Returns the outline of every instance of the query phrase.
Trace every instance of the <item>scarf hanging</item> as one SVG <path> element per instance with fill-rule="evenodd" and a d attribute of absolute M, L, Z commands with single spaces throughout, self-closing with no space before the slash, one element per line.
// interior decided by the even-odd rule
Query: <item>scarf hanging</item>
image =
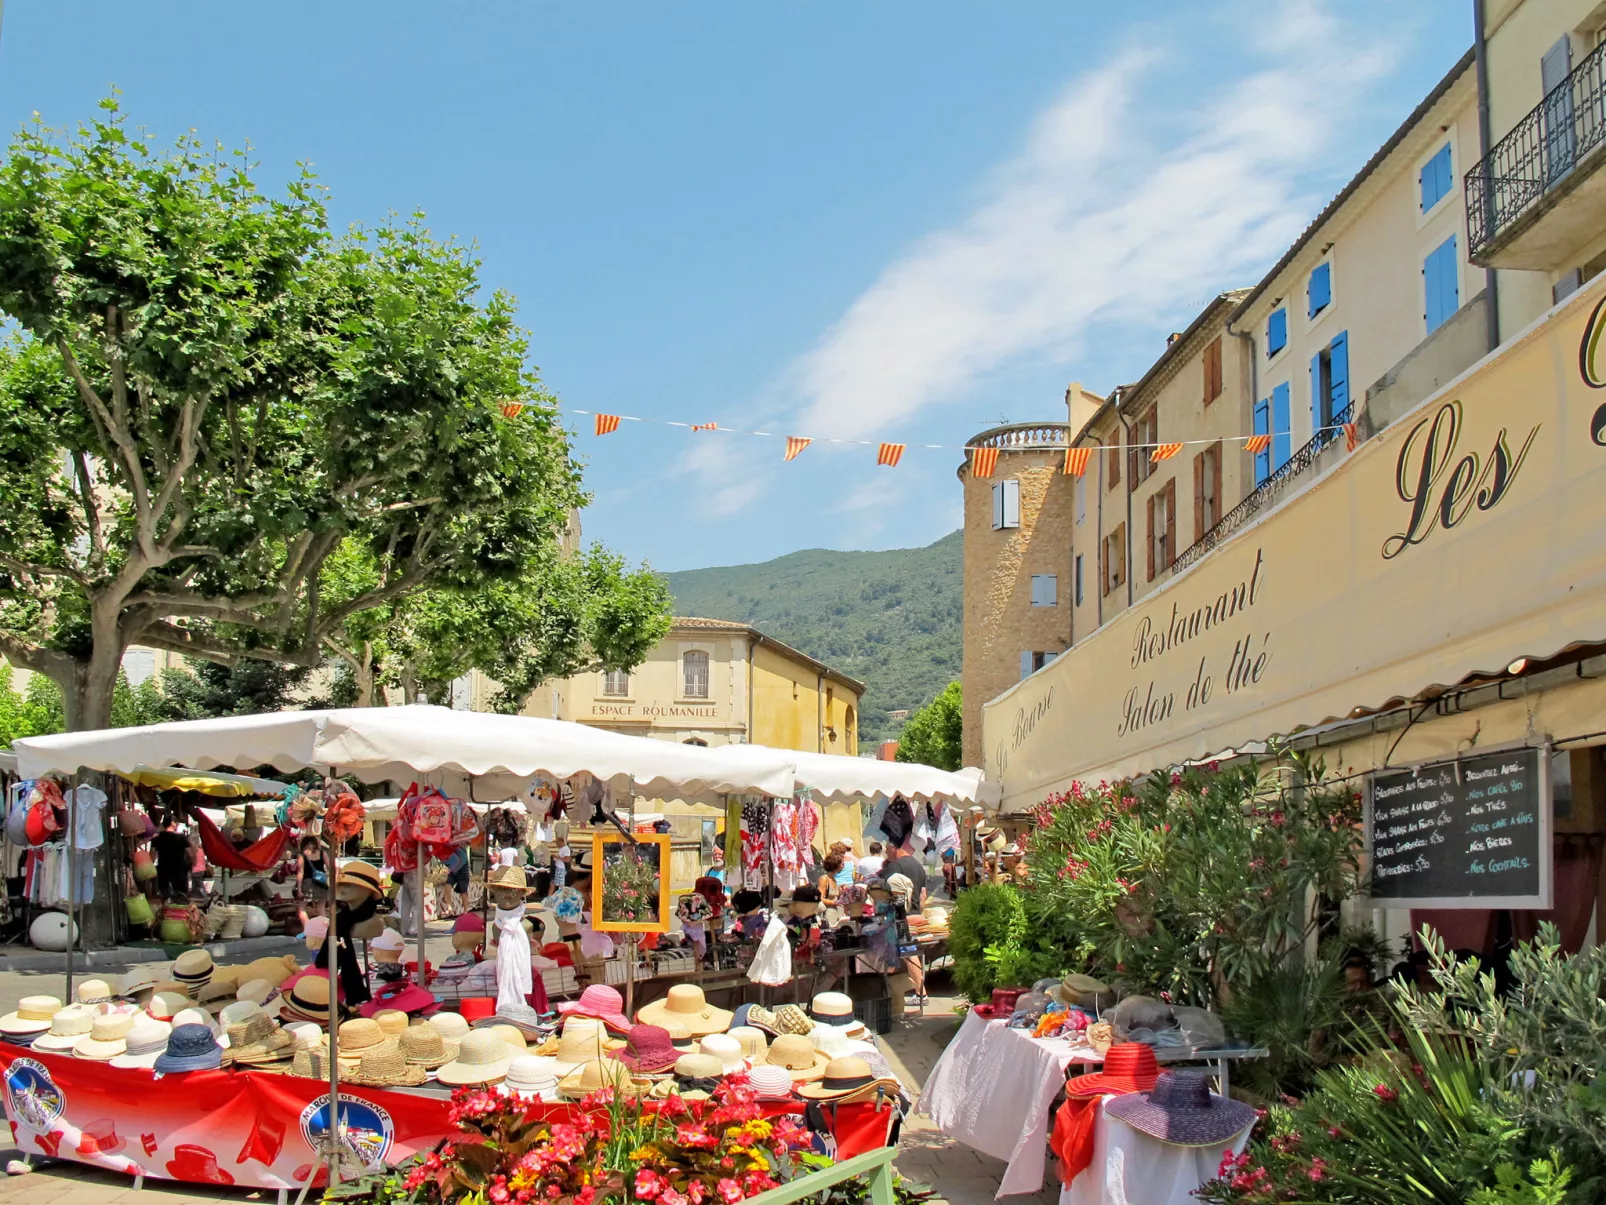
<path fill-rule="evenodd" d="M 497 976 L 497 1009 L 499 1013 L 511 1006 L 526 1005 L 526 996 L 530 993 L 533 975 L 528 937 L 522 927 L 527 905 L 521 903 L 513 909 L 495 909 L 494 923 L 498 933 L 496 972 Z"/>

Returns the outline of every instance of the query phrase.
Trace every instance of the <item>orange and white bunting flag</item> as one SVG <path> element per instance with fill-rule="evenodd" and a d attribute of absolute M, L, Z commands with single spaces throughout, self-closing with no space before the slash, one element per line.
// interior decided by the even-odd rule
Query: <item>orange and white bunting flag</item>
<path fill-rule="evenodd" d="M 973 478 L 988 478 L 992 476 L 996 469 L 1000 449 L 996 447 L 978 447 L 971 449 L 971 473 Z"/>
<path fill-rule="evenodd" d="M 878 450 L 877 461 L 877 466 L 897 467 L 906 448 L 906 444 L 898 443 L 881 443 Z"/>
<path fill-rule="evenodd" d="M 1353 452 L 1358 445 L 1357 425 L 1353 422 L 1347 422 L 1342 425 L 1346 441 L 1346 452 Z"/>
<path fill-rule="evenodd" d="M 501 411 L 504 416 L 509 419 L 516 419 L 521 413 L 524 408 L 524 403 L 509 401 L 501 404 Z"/>
<path fill-rule="evenodd" d="M 616 432 L 621 422 L 621 416 L 598 413 L 594 415 L 594 430 L 596 437 Z"/>
<path fill-rule="evenodd" d="M 1272 437 L 1268 434 L 1258 434 L 1247 439 L 1244 446 L 1246 451 L 1256 454 L 1266 451 L 1270 446 Z"/>
<path fill-rule="evenodd" d="M 787 437 L 787 441 L 784 460 L 789 461 L 793 460 L 812 443 L 812 439 L 805 437 Z"/>
<path fill-rule="evenodd" d="M 1176 456 L 1181 450 L 1183 446 L 1182 442 L 1161 443 L 1154 447 L 1151 453 L 1151 463 L 1158 463 Z"/>
<path fill-rule="evenodd" d="M 1094 450 L 1092 447 L 1067 448 L 1065 453 L 1064 470 L 1065 475 L 1081 477 L 1085 474 Z"/>
<path fill-rule="evenodd" d="M 704 431 L 719 430 L 717 422 L 702 424 L 692 424 L 691 431 L 695 432 Z"/>

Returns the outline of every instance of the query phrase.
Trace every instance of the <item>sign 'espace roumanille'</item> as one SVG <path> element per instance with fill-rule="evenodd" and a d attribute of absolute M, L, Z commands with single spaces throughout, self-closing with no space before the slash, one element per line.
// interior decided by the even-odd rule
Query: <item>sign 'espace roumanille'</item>
<path fill-rule="evenodd" d="M 1545 657 L 1574 642 L 1606 640 L 1606 346 L 1606 282 L 1604 275 L 1538 324 L 1350 454 L 1343 463 L 983 709 L 986 777 L 1002 784 L 1004 810 L 1019 811 L 1075 780 L 1112 779 L 1211 755 L 1460 680 L 1470 673 L 1498 671 L 1519 657 Z"/>

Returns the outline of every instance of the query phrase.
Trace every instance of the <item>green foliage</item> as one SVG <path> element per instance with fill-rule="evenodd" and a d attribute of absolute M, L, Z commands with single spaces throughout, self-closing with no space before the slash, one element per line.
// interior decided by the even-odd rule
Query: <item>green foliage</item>
<path fill-rule="evenodd" d="M 22 692 L 13 689 L 13 668 L 0 661 L 0 746 L 9 747 L 15 739 L 61 732 L 65 723 L 60 690 L 51 680 L 40 675 L 30 675 Z"/>
<path fill-rule="evenodd" d="M 1300 951 L 1319 925 L 1321 900 L 1334 905 L 1354 895 L 1360 883 L 1361 819 L 1358 793 L 1321 783 L 1321 767 L 1296 760 L 1291 766 L 1255 765 L 1219 770 L 1201 769 L 1055 796 L 1037 807 L 1028 846 L 1028 910 L 1034 926 L 1066 922 L 1079 939 L 1071 961 L 1086 962 L 1096 974 L 1149 994 L 1167 993 L 1175 1002 L 1213 1006 L 1238 987 L 1281 967 Z"/>
<path fill-rule="evenodd" d="M 1233 1086 L 1268 1101 L 1309 1091 L 1316 1073 L 1351 1053 L 1346 1044 L 1364 1006 L 1378 1002 L 1375 991 L 1356 997 L 1346 987 L 1342 961 L 1333 957 L 1311 963 L 1295 956 L 1238 984 L 1219 1010 L 1229 1034 L 1250 1038 L 1269 1052 L 1264 1059 L 1245 1060 L 1234 1068 Z"/>
<path fill-rule="evenodd" d="M 182 668 L 170 669 L 141 685 L 141 690 L 150 689 L 150 700 L 144 705 L 151 718 L 141 722 L 161 722 L 264 713 L 289 709 L 298 706 L 297 697 L 312 673 L 309 669 L 258 660 L 244 660 L 232 666 L 192 659 Z"/>
<path fill-rule="evenodd" d="M 1358 1030 L 1355 1060 L 1318 1073 L 1310 1095 L 1290 1107 L 1274 1106 L 1257 1141 L 1199 1194 L 1214 1203 L 1293 1201 L 1377 1205 L 1417 1202 L 1427 1205 L 1582 1205 L 1599 1200 L 1606 1178 L 1606 1147 L 1600 1142 L 1600 1069 L 1606 1064 L 1600 978 L 1606 958 L 1597 948 L 1568 959 L 1555 949 L 1555 930 L 1547 926 L 1538 941 L 1513 952 L 1514 987 L 1506 1000 L 1496 994 L 1492 977 L 1435 949 L 1432 968 L 1436 991 L 1408 988 L 1391 1002 L 1390 1027 L 1375 1022 Z"/>
<path fill-rule="evenodd" d="M 63 136 L 36 124 L 18 134 L 0 168 L 0 316 L 14 335 L 0 350 L 0 568 L 0 653 L 61 685 L 69 728 L 107 723 L 121 652 L 134 642 L 228 663 L 247 657 L 317 667 L 327 641 L 356 613 L 397 603 L 424 589 L 469 590 L 525 577 L 530 565 L 551 558 L 583 493 L 553 401 L 528 365 L 528 343 L 506 294 L 486 292 L 469 249 L 433 238 L 418 218 L 334 236 L 313 177 L 304 171 L 276 197 L 258 190 L 246 152 L 211 147 L 189 135 L 162 151 L 128 128 L 112 99 L 99 119 Z M 339 555 L 370 572 L 334 572 Z M 501 412 L 508 400 L 525 406 L 514 420 Z"/>
<path fill-rule="evenodd" d="M 1019 973 L 1031 928 L 1022 894 L 1014 885 L 982 882 L 960 893 L 950 918 L 950 947 L 955 984 L 972 1002 L 985 1002 L 995 987 L 1020 985 L 1021 979 L 1010 977 Z"/>
<path fill-rule="evenodd" d="M 899 734 L 896 761 L 923 764 L 950 771 L 959 770 L 962 765 L 962 684 L 957 680 L 948 684 L 933 701 L 911 714 Z"/>
<path fill-rule="evenodd" d="M 956 532 L 924 548 L 876 552 L 802 551 L 760 564 L 692 570 L 665 575 L 675 598 L 675 613 L 747 623 L 868 684 L 859 715 L 860 739 L 865 746 L 900 734 L 887 712 L 915 708 L 931 700 L 960 673 L 962 633 L 962 533 Z"/>

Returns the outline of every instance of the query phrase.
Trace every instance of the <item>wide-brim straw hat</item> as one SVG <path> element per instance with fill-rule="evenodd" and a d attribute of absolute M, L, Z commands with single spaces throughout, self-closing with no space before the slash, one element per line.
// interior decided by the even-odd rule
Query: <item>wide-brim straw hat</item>
<path fill-rule="evenodd" d="M 470 1027 L 460 1014 L 448 1012 L 441 1012 L 431 1016 L 425 1022 L 439 1034 L 446 1046 L 448 1054 L 448 1061 L 456 1058 L 462 1038 L 468 1034 Z"/>
<path fill-rule="evenodd" d="M 873 1090 L 880 1079 L 864 1059 L 854 1056 L 844 1056 L 830 1060 L 819 1080 L 801 1084 L 797 1090 L 799 1095 L 811 1100 L 839 1100 L 868 1089 Z"/>
<path fill-rule="evenodd" d="M 745 1058 L 754 1062 L 761 1061 L 768 1048 L 768 1040 L 763 1031 L 751 1026 L 733 1027 L 727 1035 L 738 1043 Z"/>
<path fill-rule="evenodd" d="M 368 1018 L 356 1018 L 339 1023 L 337 1034 L 337 1048 L 341 1057 L 351 1056 L 355 1057 L 369 1048 L 378 1046 L 386 1041 L 387 1035 L 377 1022 Z"/>
<path fill-rule="evenodd" d="M 507 1076 L 496 1089 L 503 1094 L 529 1100 L 537 1099 L 549 1102 L 557 1100 L 560 1081 L 552 1059 L 533 1055 L 516 1056 L 510 1064 Z"/>
<path fill-rule="evenodd" d="M 49 1030 L 55 1014 L 63 1009 L 63 1002 L 58 998 L 51 996 L 36 995 L 24 997 L 19 1001 L 17 1008 L 0 1017 L 0 1034 L 17 1035 L 40 1034 Z"/>
<path fill-rule="evenodd" d="M 271 1028 L 268 1032 L 256 1040 L 243 1045 L 231 1042 L 230 1056 L 236 1064 L 250 1065 L 277 1062 L 290 1057 L 295 1047 L 293 1036 L 278 1028 Z"/>
<path fill-rule="evenodd" d="M 145 1012 L 154 1019 L 168 1022 L 179 1012 L 192 1005 L 188 995 L 167 991 L 155 991 L 145 1005 Z"/>
<path fill-rule="evenodd" d="M 156 986 L 161 980 L 161 976 L 154 965 L 147 964 L 129 970 L 122 978 L 119 984 L 119 994 L 126 998 L 134 999 L 154 991 Z"/>
<path fill-rule="evenodd" d="M 1067 1080 L 1065 1090 L 1070 1096 L 1117 1095 L 1149 1090 L 1157 1081 L 1159 1070 L 1154 1048 L 1146 1044 L 1129 1042 L 1112 1045 L 1105 1053 L 1103 1067 L 1099 1072 L 1074 1076 Z"/>
<path fill-rule="evenodd" d="M 559 1082 L 558 1092 L 561 1097 L 578 1100 L 606 1088 L 613 1088 L 620 1096 L 635 1096 L 641 1093 L 633 1081 L 629 1070 L 620 1063 L 609 1059 L 594 1059 L 588 1061 L 569 1073 Z"/>
<path fill-rule="evenodd" d="M 515 1053 L 512 1048 L 496 1034 L 487 1030 L 474 1030 L 463 1037 L 457 1058 L 441 1066 L 435 1074 L 439 1082 L 454 1085 L 491 1083 L 503 1079 Z"/>
<path fill-rule="evenodd" d="M 602 984 L 593 984 L 585 989 L 577 1001 L 559 1004 L 558 1013 L 563 1016 L 576 1015 L 593 1017 L 603 1021 L 608 1027 L 621 1034 L 629 1032 L 630 1024 L 624 1014 L 624 999 L 616 989 Z"/>
<path fill-rule="evenodd" d="M 92 1019 L 91 1031 L 89 1035 L 79 1039 L 72 1048 L 73 1057 L 93 1061 L 106 1061 L 126 1051 L 126 1039 L 134 1024 L 136 1014 L 132 1010 L 119 1012 L 97 1013 Z"/>
<path fill-rule="evenodd" d="M 111 987 L 106 981 L 99 979 L 84 980 L 77 986 L 75 994 L 76 1002 L 90 1005 L 109 1002 L 113 995 Z"/>
<path fill-rule="evenodd" d="M 702 988 L 693 984 L 676 984 L 670 988 L 665 999 L 643 1006 L 636 1014 L 636 1022 L 663 1026 L 668 1020 L 677 1023 L 689 1033 L 698 1037 L 727 1031 L 734 1016 L 732 1011 L 714 1007 L 708 1003 Z"/>
<path fill-rule="evenodd" d="M 745 1070 L 747 1066 L 747 1057 L 740 1042 L 727 1033 L 704 1036 L 699 1043 L 699 1052 L 720 1060 L 724 1074 L 731 1074 Z"/>
<path fill-rule="evenodd" d="M 381 1045 L 364 1051 L 360 1064 L 348 1077 L 352 1083 L 374 1087 L 413 1086 L 424 1083 L 427 1077 L 424 1067 L 408 1063 L 397 1042 L 389 1041 Z"/>
<path fill-rule="evenodd" d="M 369 1014 L 370 1018 L 374 1021 L 387 1036 L 400 1036 L 408 1031 L 410 1024 L 409 1017 L 405 1011 L 392 1008 L 384 1008 Z"/>
<path fill-rule="evenodd" d="M 536 891 L 536 887 L 528 883 L 522 866 L 499 866 L 491 869 L 486 881 L 487 890 L 498 888 L 516 889 L 527 895 L 532 894 Z"/>
<path fill-rule="evenodd" d="M 764 1058 L 765 1064 L 780 1067 L 788 1072 L 796 1082 L 816 1080 L 822 1076 L 830 1060 L 828 1056 L 816 1048 L 809 1038 L 795 1034 L 785 1034 L 778 1037 L 771 1044 Z"/>
<path fill-rule="evenodd" d="M 833 1025 L 846 1024 L 854 1018 L 854 1004 L 852 998 L 843 993 L 828 991 L 819 993 L 813 996 L 809 1010 L 810 1015 L 815 1022 Z"/>
<path fill-rule="evenodd" d="M 110 1066 L 117 1069 L 151 1069 L 159 1056 L 165 1053 L 172 1026 L 166 1022 L 157 1021 L 143 1015 L 137 1015 L 132 1028 L 124 1040 L 125 1048 L 123 1052 L 112 1057 L 109 1061 Z"/>
<path fill-rule="evenodd" d="M 79 1039 L 90 1034 L 93 1022 L 93 1007 L 84 1005 L 72 1004 L 59 1009 L 52 1018 L 48 1031 L 35 1038 L 33 1049 L 49 1052 L 67 1053 L 76 1045 Z"/>

